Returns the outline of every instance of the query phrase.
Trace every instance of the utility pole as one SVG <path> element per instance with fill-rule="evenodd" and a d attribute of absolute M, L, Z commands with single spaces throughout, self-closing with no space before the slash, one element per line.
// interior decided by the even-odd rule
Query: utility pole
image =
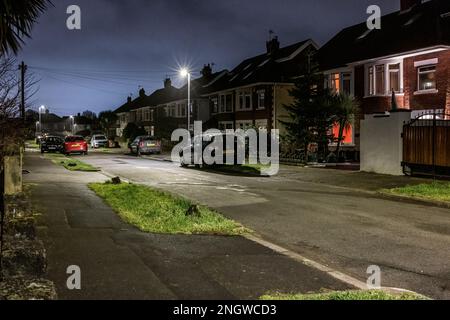
<path fill-rule="evenodd" d="M 20 64 L 19 68 L 21 72 L 21 85 L 20 83 L 21 89 L 21 95 L 20 114 L 21 118 L 24 123 L 25 123 L 25 75 L 27 68 L 27 67 L 23 61 L 22 60 L 21 66 Z"/>

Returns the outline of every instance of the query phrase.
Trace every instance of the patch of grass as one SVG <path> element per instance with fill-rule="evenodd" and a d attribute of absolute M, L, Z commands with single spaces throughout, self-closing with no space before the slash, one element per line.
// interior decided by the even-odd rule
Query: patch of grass
<path fill-rule="evenodd" d="M 366 291 L 339 291 L 323 293 L 311 294 L 283 294 L 279 293 L 269 294 L 260 297 L 260 300 L 329 300 L 426 300 L 426 298 L 422 296 L 410 293 L 392 294 L 379 290 L 370 290 Z"/>
<path fill-rule="evenodd" d="M 58 165 L 60 165 L 71 171 L 95 172 L 99 171 L 98 169 L 77 159 L 70 158 L 65 156 L 61 154 L 55 154 L 45 154 L 45 158 L 52 160 L 52 162 Z"/>
<path fill-rule="evenodd" d="M 259 164 L 244 164 L 242 165 L 225 165 L 214 167 L 215 170 L 226 172 L 235 173 L 239 173 L 245 175 L 261 175 L 262 173 L 262 169 L 269 168 L 269 166 L 267 166 Z"/>
<path fill-rule="evenodd" d="M 29 140 L 25 142 L 26 147 L 32 149 L 38 149 L 41 147 L 37 144 L 36 144 L 35 140 Z"/>
<path fill-rule="evenodd" d="M 404 187 L 385 190 L 381 191 L 390 194 L 405 196 L 413 198 L 450 202 L 450 183 L 446 182 L 435 182 L 431 183 L 415 185 L 411 185 Z"/>
<path fill-rule="evenodd" d="M 116 185 L 109 183 L 95 183 L 88 186 L 107 202 L 126 222 L 136 226 L 143 232 L 177 234 L 205 234 L 228 235 L 239 235 L 248 232 L 243 226 L 231 220 L 227 219 L 218 213 L 206 207 L 198 206 L 200 215 L 185 215 L 192 204 L 190 201 L 150 187 L 139 185 L 123 183 Z"/>

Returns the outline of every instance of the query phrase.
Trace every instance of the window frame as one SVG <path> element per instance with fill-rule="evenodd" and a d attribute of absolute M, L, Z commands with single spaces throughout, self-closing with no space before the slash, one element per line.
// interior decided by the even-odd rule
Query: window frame
<path fill-rule="evenodd" d="M 428 65 L 425 65 L 417 67 L 417 92 L 421 93 L 424 92 L 433 92 L 437 91 L 437 81 L 436 77 L 437 69 L 437 64 L 432 64 Z M 435 75 L 435 82 L 434 80 L 435 85 L 434 88 L 426 89 L 422 89 L 421 86 L 420 76 L 424 74 L 428 74 L 430 73 L 434 73 Z M 421 72 L 421 69 L 429 68 L 433 67 L 434 69 L 434 71 Z"/>

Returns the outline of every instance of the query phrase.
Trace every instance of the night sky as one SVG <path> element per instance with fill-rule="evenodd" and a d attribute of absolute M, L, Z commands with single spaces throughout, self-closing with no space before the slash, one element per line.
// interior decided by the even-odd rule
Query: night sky
<path fill-rule="evenodd" d="M 55 5 L 42 15 L 32 34 L 33 38 L 28 40 L 18 59 L 26 62 L 36 77 L 40 78 L 40 90 L 33 100 L 36 109 L 41 104 L 45 105 L 53 112 L 60 115 L 76 114 L 87 109 L 97 112 L 118 107 L 126 101 L 126 96 L 132 94 L 136 97 L 139 86 L 143 86 L 148 94 L 161 87 L 165 76 L 171 76 L 175 85 L 180 85 L 182 81 L 175 72 L 181 65 L 189 65 L 195 77 L 205 63 L 215 63 L 214 70 L 230 69 L 244 59 L 264 52 L 270 29 L 274 31 L 283 46 L 310 38 L 322 45 L 343 28 L 367 20 L 366 8 L 372 4 L 379 4 L 383 15 L 399 9 L 399 0 L 197 0 L 53 0 Z M 69 31 L 66 27 L 66 8 L 72 4 L 80 5 L 82 12 L 82 31 Z"/>

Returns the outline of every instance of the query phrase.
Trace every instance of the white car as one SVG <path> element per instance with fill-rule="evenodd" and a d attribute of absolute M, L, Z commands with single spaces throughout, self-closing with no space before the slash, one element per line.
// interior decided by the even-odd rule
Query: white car
<path fill-rule="evenodd" d="M 95 148 L 94 149 L 108 146 L 108 140 L 105 135 L 94 135 L 91 140 L 91 148 Z"/>

